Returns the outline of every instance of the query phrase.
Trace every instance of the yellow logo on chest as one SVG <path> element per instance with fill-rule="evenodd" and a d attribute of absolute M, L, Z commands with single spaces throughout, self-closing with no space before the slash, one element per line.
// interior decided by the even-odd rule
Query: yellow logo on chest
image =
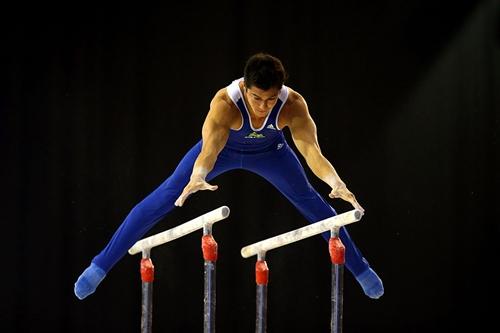
<path fill-rule="evenodd" d="M 251 133 L 244 137 L 246 138 L 255 139 L 265 138 L 266 137 L 262 134 L 254 132 Z"/>

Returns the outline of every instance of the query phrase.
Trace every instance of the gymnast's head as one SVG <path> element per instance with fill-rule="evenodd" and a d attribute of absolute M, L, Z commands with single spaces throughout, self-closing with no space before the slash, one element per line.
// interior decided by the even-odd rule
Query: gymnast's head
<path fill-rule="evenodd" d="M 264 91 L 272 89 L 280 90 L 288 76 L 282 63 L 278 58 L 266 53 L 258 53 L 251 56 L 247 61 L 244 68 L 244 78 L 245 88 L 249 89 L 254 87 Z"/>

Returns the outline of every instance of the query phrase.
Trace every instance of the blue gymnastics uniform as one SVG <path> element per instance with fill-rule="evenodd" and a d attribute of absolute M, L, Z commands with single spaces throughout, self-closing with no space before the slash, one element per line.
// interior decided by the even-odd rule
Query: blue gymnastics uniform
<path fill-rule="evenodd" d="M 260 128 L 254 128 L 238 83 L 243 79 L 233 81 L 226 89 L 229 96 L 241 113 L 243 123 L 239 129 L 231 130 L 227 143 L 220 153 L 213 168 L 206 178 L 207 182 L 228 170 L 241 169 L 258 174 L 268 181 L 282 193 L 301 213 L 311 223 L 336 215 L 335 211 L 310 184 L 301 163 L 292 149 L 287 143 L 278 123 L 279 114 L 288 97 L 288 89 L 285 85 L 280 90 L 277 102 Z M 132 209 L 105 248 L 92 260 L 92 264 L 100 268 L 102 277 L 125 255 L 130 247 L 141 238 L 159 221 L 175 207 L 174 203 L 190 180 L 193 166 L 202 148 L 201 139 L 183 158 L 173 173 L 157 188 Z M 369 265 L 351 239 L 344 226 L 340 230 L 340 237 L 346 248 L 346 267 L 358 278 L 369 270 Z M 329 233 L 324 233 L 324 238 L 329 239 Z"/>

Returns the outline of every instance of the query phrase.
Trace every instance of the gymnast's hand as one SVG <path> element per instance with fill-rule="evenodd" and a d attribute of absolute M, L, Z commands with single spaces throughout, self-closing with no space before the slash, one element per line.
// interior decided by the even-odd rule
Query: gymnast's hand
<path fill-rule="evenodd" d="M 344 182 L 338 180 L 332 188 L 332 190 L 329 195 L 330 198 L 339 198 L 351 203 L 354 208 L 359 210 L 363 213 L 364 213 L 364 209 L 362 207 L 357 201 L 353 193 L 347 189 L 347 188 Z"/>
<path fill-rule="evenodd" d="M 192 177 L 189 182 L 186 186 L 181 194 L 175 202 L 175 206 L 177 206 L 181 207 L 184 203 L 188 196 L 200 190 L 207 190 L 214 191 L 219 187 L 216 185 L 211 185 L 202 178 L 200 177 Z"/>

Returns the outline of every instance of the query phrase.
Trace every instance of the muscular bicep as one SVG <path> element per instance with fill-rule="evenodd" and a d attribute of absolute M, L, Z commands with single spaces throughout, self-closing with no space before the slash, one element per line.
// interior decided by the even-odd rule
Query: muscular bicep
<path fill-rule="evenodd" d="M 202 129 L 203 146 L 202 151 L 205 154 L 213 154 L 217 155 L 222 150 L 226 143 L 229 136 L 230 128 L 230 119 L 228 115 L 228 105 L 223 101 L 215 100 L 210 104 L 210 109 L 204 122 Z"/>
<path fill-rule="evenodd" d="M 207 152 L 213 152 L 217 154 L 220 152 L 226 143 L 229 136 L 229 128 L 221 125 L 218 121 L 214 119 L 209 115 L 208 115 L 203 125 L 202 132 L 203 146 L 203 150 Z"/>
<path fill-rule="evenodd" d="M 320 150 L 317 137 L 317 131 L 316 126 L 307 109 L 305 102 L 300 102 L 295 111 L 293 117 L 291 117 L 289 126 L 293 141 L 301 154 L 307 159 L 315 155 L 320 154 Z"/>

